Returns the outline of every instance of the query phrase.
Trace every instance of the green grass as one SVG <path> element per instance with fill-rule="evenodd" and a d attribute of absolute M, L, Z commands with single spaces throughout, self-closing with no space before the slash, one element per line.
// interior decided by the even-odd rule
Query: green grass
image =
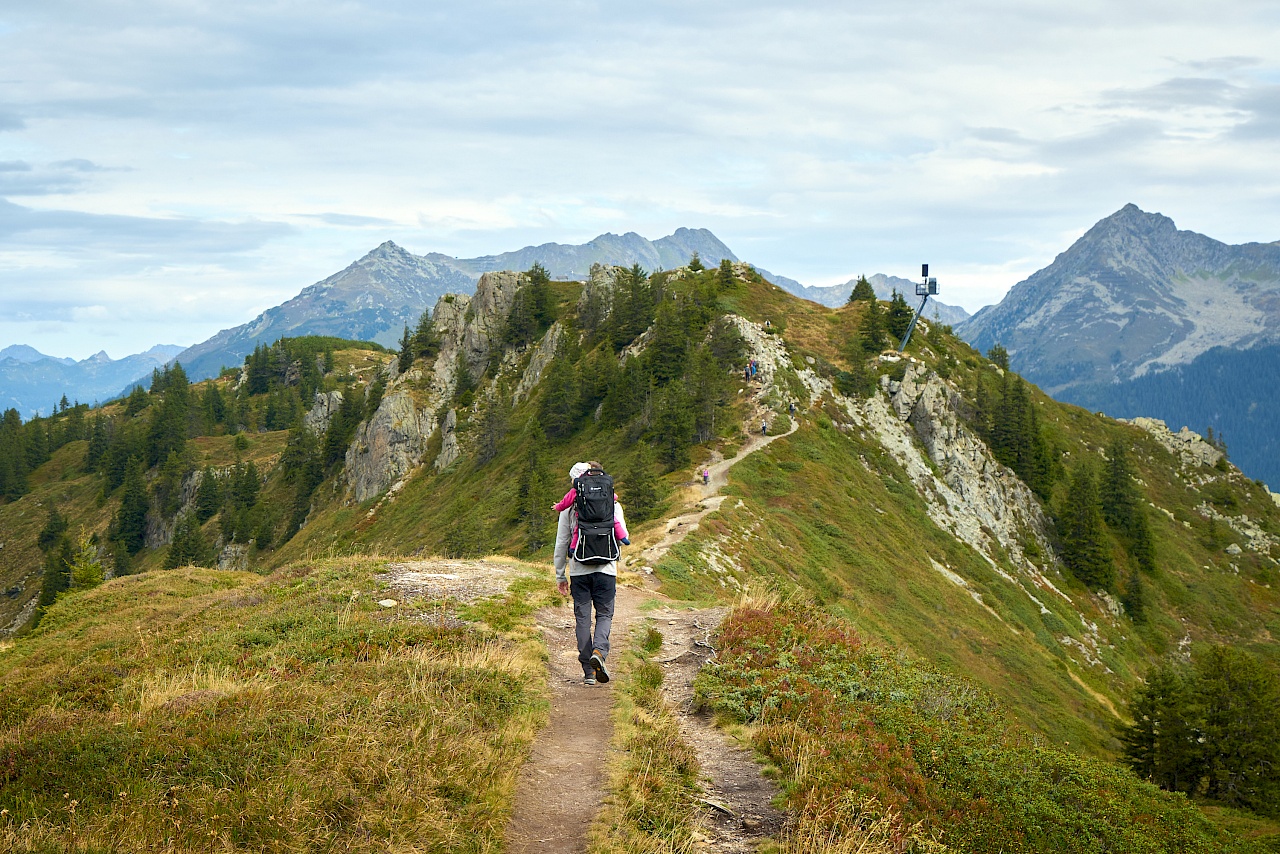
<path fill-rule="evenodd" d="M 126 577 L 59 601 L 35 632 L 0 651 L 0 782 L 0 844 L 8 850 L 207 850 L 233 847 L 267 851 L 328 850 L 496 850 L 502 837 L 516 775 L 535 730 L 545 719 L 541 642 L 527 615 L 537 591 L 525 588 L 480 610 L 502 629 L 483 624 L 447 629 L 413 617 L 414 608 L 382 609 L 376 576 L 386 561 L 370 558 L 295 564 L 269 577 L 191 568 Z"/>
<path fill-rule="evenodd" d="M 850 850 L 876 820 L 897 851 L 933 851 L 939 842 L 955 852 L 1182 852 L 1242 850 L 1182 796 L 1165 793 L 1107 762 L 1074 754 L 1027 735 L 989 694 L 971 682 L 939 672 L 889 648 L 864 640 L 845 625 L 805 608 L 741 608 L 721 626 L 718 661 L 704 670 L 697 683 L 699 700 L 727 718 L 754 726 L 754 744 L 779 768 L 798 836 L 821 838 Z"/>

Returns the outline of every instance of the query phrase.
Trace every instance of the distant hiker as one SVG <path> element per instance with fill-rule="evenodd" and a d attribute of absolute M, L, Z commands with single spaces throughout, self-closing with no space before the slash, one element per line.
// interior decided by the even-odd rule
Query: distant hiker
<path fill-rule="evenodd" d="M 789 402 L 789 414 L 794 416 L 796 408 L 794 402 Z"/>
<path fill-rule="evenodd" d="M 613 492 L 613 479 L 602 470 L 599 463 L 592 461 L 574 479 L 575 500 L 570 506 L 560 511 L 553 559 L 559 593 L 573 596 L 578 657 L 584 673 L 584 684 L 607 683 L 610 677 L 605 666 L 611 644 L 609 640 L 616 595 L 617 560 L 620 555 L 619 542 L 629 544 L 622 508 Z M 575 545 L 571 546 L 575 529 L 578 533 Z M 594 631 L 592 623 L 592 608 L 595 612 Z"/>
<path fill-rule="evenodd" d="M 761 430 L 762 436 L 767 436 L 768 432 L 768 426 L 766 421 L 762 421 Z"/>
<path fill-rule="evenodd" d="M 709 468 L 703 467 L 701 474 L 702 480 L 704 485 L 708 485 L 710 476 Z"/>
<path fill-rule="evenodd" d="M 744 381 L 750 382 L 751 378 L 751 369 L 749 364 L 744 367 Z"/>
<path fill-rule="evenodd" d="M 555 511 L 561 512 L 573 506 L 576 500 L 577 493 L 576 485 L 571 488 L 560 501 L 552 506 Z M 569 474 L 571 483 L 575 483 L 577 479 L 587 472 L 591 468 L 591 464 L 579 462 L 572 465 Z M 615 519 L 614 532 L 616 539 L 624 544 L 629 545 L 630 543 L 627 533 L 619 519 Z M 579 530 L 576 525 L 573 530 L 570 545 L 571 552 L 576 548 L 579 534 Z M 618 499 L 615 492 L 613 499 L 616 503 Z"/>

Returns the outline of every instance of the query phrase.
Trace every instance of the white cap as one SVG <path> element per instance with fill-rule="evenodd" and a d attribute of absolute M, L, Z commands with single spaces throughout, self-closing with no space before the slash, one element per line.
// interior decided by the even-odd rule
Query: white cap
<path fill-rule="evenodd" d="M 570 468 L 569 475 L 571 480 L 575 480 L 584 474 L 589 470 L 589 464 L 582 462 L 577 462 Z"/>

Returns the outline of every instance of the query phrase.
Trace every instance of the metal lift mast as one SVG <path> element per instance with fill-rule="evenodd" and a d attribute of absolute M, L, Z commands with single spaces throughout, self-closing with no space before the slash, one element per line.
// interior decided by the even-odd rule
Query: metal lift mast
<path fill-rule="evenodd" d="M 911 336 L 917 322 L 922 314 L 929 296 L 938 294 L 938 287 L 936 278 L 929 277 L 929 264 L 922 264 L 922 282 L 916 285 L 916 295 L 924 297 L 919 307 L 912 319 L 899 346 L 899 352 L 905 352 Z"/>

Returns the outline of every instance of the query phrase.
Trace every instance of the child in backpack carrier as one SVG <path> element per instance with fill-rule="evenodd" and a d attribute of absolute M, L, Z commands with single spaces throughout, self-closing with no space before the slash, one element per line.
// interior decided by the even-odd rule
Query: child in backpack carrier
<path fill-rule="evenodd" d="M 571 487 L 560 502 L 553 505 L 554 511 L 561 512 L 573 506 L 577 496 L 576 488 Z M 628 533 L 621 518 L 614 518 L 614 534 L 618 541 L 625 545 L 630 545 Z M 571 484 L 593 467 L 590 463 L 579 463 L 573 465 L 569 472 Z M 579 530 L 576 525 L 571 534 L 570 548 L 571 552 L 576 548 L 579 534 Z M 614 493 L 613 500 L 617 503 L 618 497 Z"/>

